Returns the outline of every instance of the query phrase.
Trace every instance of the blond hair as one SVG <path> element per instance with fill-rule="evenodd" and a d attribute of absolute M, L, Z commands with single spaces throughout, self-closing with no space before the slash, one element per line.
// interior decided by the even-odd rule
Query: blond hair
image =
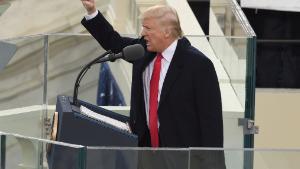
<path fill-rule="evenodd" d="M 161 25 L 165 28 L 169 28 L 171 31 L 171 33 L 174 38 L 181 37 L 183 36 L 182 30 L 180 24 L 179 18 L 177 13 L 175 9 L 169 6 L 163 5 L 157 5 L 149 8 L 142 14 L 141 19 L 143 20 L 150 19 L 154 18 L 158 20 Z"/>

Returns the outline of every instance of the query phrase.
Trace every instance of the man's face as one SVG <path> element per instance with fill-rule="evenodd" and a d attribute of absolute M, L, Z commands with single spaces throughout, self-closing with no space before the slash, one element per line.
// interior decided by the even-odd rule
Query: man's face
<path fill-rule="evenodd" d="M 152 18 L 148 18 L 150 19 L 144 19 L 142 23 L 142 30 L 141 35 L 144 36 L 145 41 L 146 39 L 147 50 L 151 52 L 161 52 L 164 50 L 165 46 L 165 34 L 163 31 L 162 25 L 159 25 L 159 23 L 156 19 Z"/>

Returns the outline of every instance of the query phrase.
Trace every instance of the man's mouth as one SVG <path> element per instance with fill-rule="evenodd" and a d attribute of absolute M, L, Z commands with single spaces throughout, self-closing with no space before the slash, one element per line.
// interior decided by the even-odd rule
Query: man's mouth
<path fill-rule="evenodd" d="M 150 42 L 146 40 L 146 45 L 149 46 L 150 46 Z"/>
<path fill-rule="evenodd" d="M 146 46 L 149 46 L 150 44 L 148 39 L 147 38 L 143 39 L 146 41 Z"/>

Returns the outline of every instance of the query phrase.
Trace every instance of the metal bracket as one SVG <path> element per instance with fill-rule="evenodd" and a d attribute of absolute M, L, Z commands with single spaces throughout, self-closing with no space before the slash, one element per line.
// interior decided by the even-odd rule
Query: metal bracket
<path fill-rule="evenodd" d="M 245 118 L 239 118 L 238 120 L 238 124 L 239 126 L 243 126 L 244 135 L 258 134 L 259 132 L 259 126 L 255 126 L 254 124 L 254 120 L 249 119 Z"/>

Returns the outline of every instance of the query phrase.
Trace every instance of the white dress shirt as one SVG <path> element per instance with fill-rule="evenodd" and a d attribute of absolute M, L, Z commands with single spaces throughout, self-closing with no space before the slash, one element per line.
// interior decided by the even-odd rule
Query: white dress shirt
<path fill-rule="evenodd" d="M 158 99 L 158 103 L 159 103 L 161 91 L 162 89 L 163 83 L 165 79 L 169 66 L 171 62 L 177 46 L 178 40 L 175 40 L 169 47 L 162 52 L 162 55 L 163 57 L 161 61 L 161 69 L 159 83 Z M 147 121 L 148 127 L 149 125 L 149 107 L 150 87 L 150 82 L 153 70 L 155 58 L 153 60 L 146 68 L 143 73 L 143 82 L 144 96 L 146 115 Z M 158 127 L 159 125 L 159 118 L 158 120 Z"/>
<path fill-rule="evenodd" d="M 95 12 L 89 15 L 90 14 L 85 15 L 85 19 L 88 20 L 90 20 L 97 16 L 98 12 L 98 10 L 95 11 Z"/>

